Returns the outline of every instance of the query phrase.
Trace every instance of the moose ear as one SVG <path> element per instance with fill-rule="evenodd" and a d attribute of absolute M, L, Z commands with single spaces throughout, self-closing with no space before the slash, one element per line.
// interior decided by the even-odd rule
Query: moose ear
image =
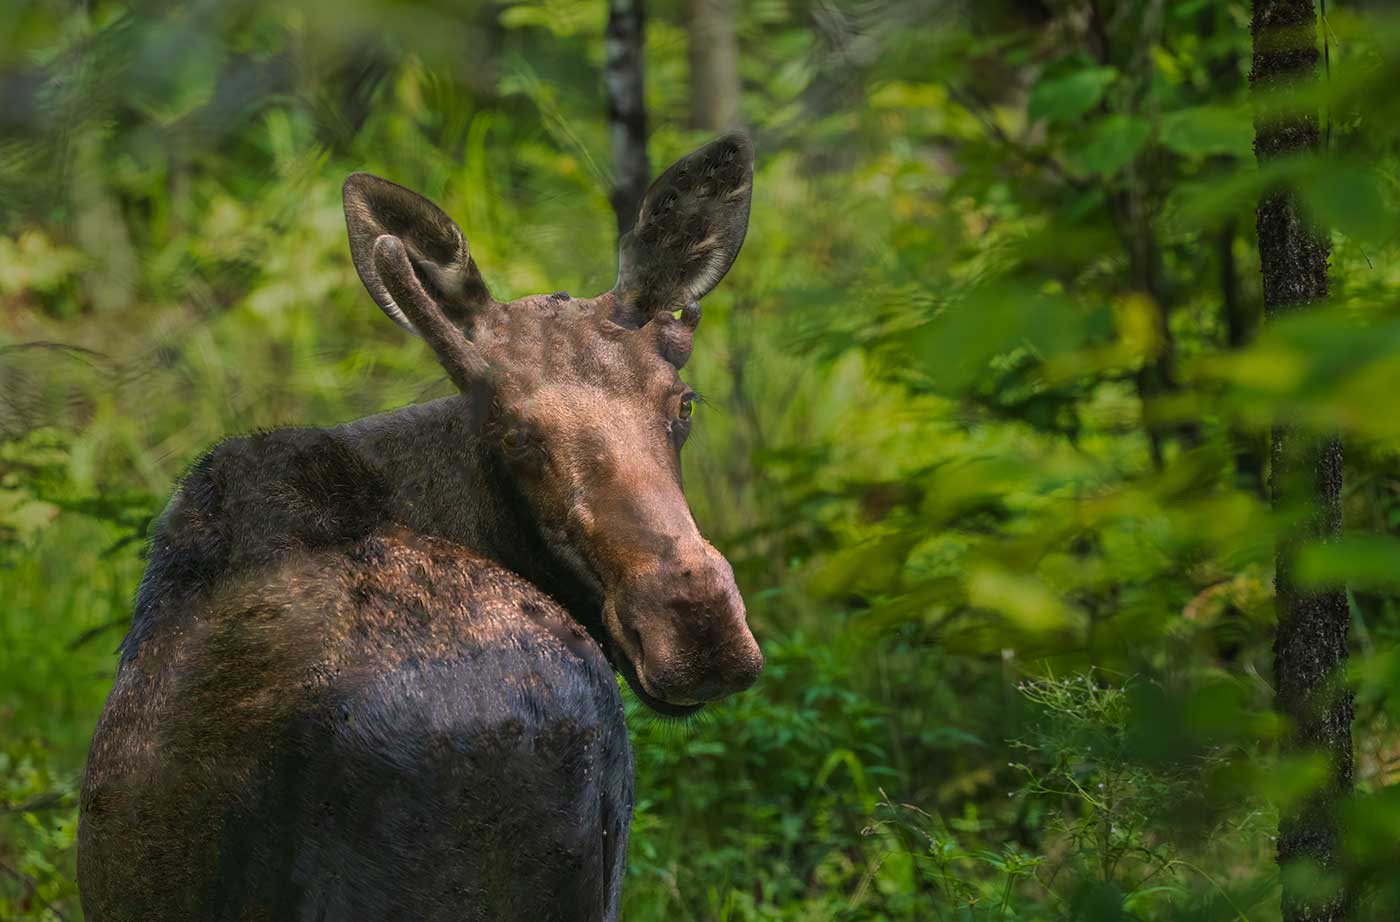
<path fill-rule="evenodd" d="M 680 309 L 698 300 L 716 286 L 736 259 L 747 230 L 752 185 L 753 149 L 751 141 L 740 133 L 729 133 L 714 140 L 673 164 L 653 183 L 643 199 L 637 224 L 621 241 L 619 275 L 615 289 L 623 303 L 639 314 L 637 321 L 644 322 L 657 311 Z"/>
<path fill-rule="evenodd" d="M 406 188 L 367 173 L 353 173 L 343 186 L 343 200 L 352 258 L 362 282 L 381 309 L 397 323 L 418 335 L 420 331 L 385 283 L 374 255 L 376 241 L 386 235 L 400 241 L 417 283 L 447 319 L 461 329 L 467 329 L 472 314 L 491 302 L 490 295 L 459 228 L 444 212 L 427 199 Z"/>

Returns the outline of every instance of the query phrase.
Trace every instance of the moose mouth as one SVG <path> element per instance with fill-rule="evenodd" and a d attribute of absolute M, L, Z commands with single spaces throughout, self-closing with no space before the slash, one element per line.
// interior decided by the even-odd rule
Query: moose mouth
<path fill-rule="evenodd" d="M 704 706 L 704 702 L 673 702 L 660 697 L 650 692 L 636 661 L 645 655 L 640 633 L 633 628 L 625 626 L 618 616 L 615 603 L 610 599 L 605 601 L 603 608 L 603 632 L 607 638 L 606 653 L 615 670 L 623 676 L 632 692 L 652 711 L 665 717 L 682 718 L 696 713 Z M 627 644 L 619 633 L 626 634 Z"/>
<path fill-rule="evenodd" d="M 652 711 L 664 717 L 673 718 L 683 718 L 693 715 L 704 707 L 703 703 L 678 704 L 666 701 L 651 694 L 645 689 L 640 676 L 630 657 L 609 637 L 606 646 L 607 657 L 617 672 L 624 678 L 634 695 Z"/>
<path fill-rule="evenodd" d="M 619 606 L 631 607 L 625 595 L 603 578 L 591 555 L 579 552 L 564 532 L 546 533 L 549 548 L 575 581 L 575 592 L 569 594 L 580 604 L 576 610 L 590 612 L 592 617 L 580 619 L 599 646 L 614 671 L 623 677 L 633 693 L 650 711 L 667 718 L 684 718 L 699 712 L 710 698 L 702 695 L 673 701 L 652 691 L 654 685 L 645 678 L 646 647 L 640 631 L 620 615 Z"/>
<path fill-rule="evenodd" d="M 611 608 L 616 619 L 614 603 L 610 601 L 602 578 L 589 560 L 583 555 L 572 551 L 568 544 L 556 540 L 554 551 L 571 564 L 570 571 L 576 574 L 587 591 L 585 597 L 592 597 L 591 607 L 596 613 L 596 623 L 587 628 L 599 644 L 614 671 L 622 676 L 633 693 L 648 709 L 659 715 L 669 718 L 685 718 L 703 709 L 704 702 L 674 703 L 651 694 L 646 688 L 632 656 L 614 632 L 614 625 L 609 624 L 608 612 Z M 640 637 L 632 630 L 633 645 L 639 657 L 642 650 Z M 621 630 L 621 624 L 617 621 L 616 628 Z"/>

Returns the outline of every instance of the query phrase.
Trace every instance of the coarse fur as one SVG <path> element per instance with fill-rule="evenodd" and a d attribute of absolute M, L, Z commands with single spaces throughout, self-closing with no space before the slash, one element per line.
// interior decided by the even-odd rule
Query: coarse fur
<path fill-rule="evenodd" d="M 87 916 L 94 919 L 608 919 L 616 916 L 632 797 L 631 756 L 613 672 L 594 639 L 557 602 L 500 564 L 431 532 L 474 533 L 508 506 L 413 512 L 396 505 L 407 487 L 374 466 L 375 453 L 391 459 L 434 433 L 437 445 L 470 421 L 457 397 L 335 430 L 284 430 L 226 441 L 195 465 L 157 528 L 117 682 L 94 738 L 84 785 L 80 873 Z M 451 484 L 491 478 L 490 463 L 450 462 L 444 451 L 426 464 Z M 503 522 L 499 536 L 519 540 Z"/>
<path fill-rule="evenodd" d="M 727 137 L 686 158 L 681 174 L 713 177 L 699 203 L 677 209 L 665 174 L 651 192 L 615 291 L 585 300 L 559 293 L 502 304 L 491 299 L 455 223 L 415 193 L 359 173 L 346 184 L 346 209 L 355 266 L 384 313 L 427 340 L 462 393 L 327 429 L 290 428 L 225 440 L 193 465 L 156 527 L 114 687 L 94 735 L 80 800 L 79 881 L 88 920 L 616 920 L 633 799 L 632 760 L 614 668 L 646 703 L 664 713 L 685 713 L 753 682 L 762 663 L 727 563 L 698 533 L 680 490 L 679 448 L 689 427 L 688 393 L 676 374 L 688 355 L 701 297 L 735 258 L 747 215 L 751 154 L 745 140 Z M 648 226 L 661 197 L 684 224 Z"/>

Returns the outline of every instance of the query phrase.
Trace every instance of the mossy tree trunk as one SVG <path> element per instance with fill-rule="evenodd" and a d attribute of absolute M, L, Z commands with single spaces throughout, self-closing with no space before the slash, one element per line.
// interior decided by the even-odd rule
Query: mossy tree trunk
<path fill-rule="evenodd" d="M 1349 904 L 1340 864 L 1338 807 L 1352 788 L 1351 697 L 1344 684 L 1349 614 L 1344 588 L 1312 589 L 1297 584 L 1294 561 L 1301 543 L 1335 537 L 1340 532 L 1343 453 L 1339 440 L 1307 431 L 1282 418 L 1272 430 L 1270 494 L 1282 525 L 1277 548 L 1275 668 L 1276 708 L 1287 724 L 1284 755 L 1321 755 L 1329 769 L 1325 782 L 1310 796 L 1280 815 L 1278 858 L 1283 875 L 1282 914 L 1283 922 L 1340 922 L 1348 917 Z M 1254 57 L 1251 80 L 1256 102 L 1256 154 L 1262 166 L 1275 159 L 1318 151 L 1320 140 L 1317 112 L 1290 108 L 1290 98 L 1316 85 L 1318 66 L 1316 17 L 1312 0 L 1255 0 L 1253 10 Z M 1329 245 L 1325 234 L 1308 222 L 1293 191 L 1279 187 L 1264 194 L 1257 208 L 1257 223 L 1266 323 L 1298 310 L 1323 306 L 1329 291 Z"/>
<path fill-rule="evenodd" d="M 645 0 L 609 0 L 609 15 L 605 39 L 605 92 L 614 177 L 614 184 L 611 200 L 616 217 L 619 238 L 635 225 L 642 200 L 650 180 L 647 146 L 647 122 L 644 87 Z"/>

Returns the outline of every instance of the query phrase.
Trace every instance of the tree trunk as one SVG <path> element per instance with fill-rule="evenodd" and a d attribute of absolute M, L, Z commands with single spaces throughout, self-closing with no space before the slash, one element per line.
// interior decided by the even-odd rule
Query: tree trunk
<path fill-rule="evenodd" d="M 1309 433 L 1281 419 L 1272 430 L 1270 494 L 1284 526 L 1278 540 L 1276 580 L 1278 622 L 1275 643 L 1276 707 L 1288 727 L 1283 744 L 1285 754 L 1321 754 L 1331 770 L 1325 783 L 1307 799 L 1281 814 L 1277 855 L 1283 875 L 1282 914 L 1283 922 L 1340 922 L 1348 917 L 1349 901 L 1341 877 L 1337 808 L 1352 788 L 1351 697 L 1344 684 L 1349 612 L 1344 588 L 1310 592 L 1295 584 L 1293 559 L 1300 543 L 1337 536 L 1341 526 L 1342 446 L 1337 439 Z M 1317 113 L 1284 109 L 1290 90 L 1308 88 L 1316 79 L 1318 53 L 1313 0 L 1255 0 L 1253 20 L 1254 55 L 1251 81 L 1256 97 L 1256 153 L 1261 165 L 1275 158 L 1317 151 L 1320 137 Z M 1303 217 L 1295 193 L 1277 188 L 1263 195 L 1256 212 L 1266 322 L 1311 305 L 1320 305 L 1328 297 L 1328 240 Z"/>
<path fill-rule="evenodd" d="M 689 56 L 691 123 L 693 128 L 718 133 L 738 126 L 740 86 L 738 70 L 738 54 L 733 11 L 731 0 L 690 0 Z"/>
<path fill-rule="evenodd" d="M 1257 307 L 1246 301 L 1241 290 L 1239 273 L 1235 255 L 1237 228 L 1235 220 L 1231 218 L 1217 232 L 1216 243 L 1226 347 L 1232 351 L 1242 350 L 1252 342 L 1259 322 Z M 1268 497 L 1267 440 L 1256 433 L 1239 427 L 1232 427 L 1231 434 L 1234 450 L 1237 481 L 1261 497 Z"/>
<path fill-rule="evenodd" d="M 614 176 L 614 188 L 610 198 L 616 215 L 619 238 L 634 226 L 650 177 L 647 149 L 647 131 L 644 86 L 644 33 L 645 13 L 644 0 L 609 0 L 609 15 L 605 43 L 605 90 Z"/>

